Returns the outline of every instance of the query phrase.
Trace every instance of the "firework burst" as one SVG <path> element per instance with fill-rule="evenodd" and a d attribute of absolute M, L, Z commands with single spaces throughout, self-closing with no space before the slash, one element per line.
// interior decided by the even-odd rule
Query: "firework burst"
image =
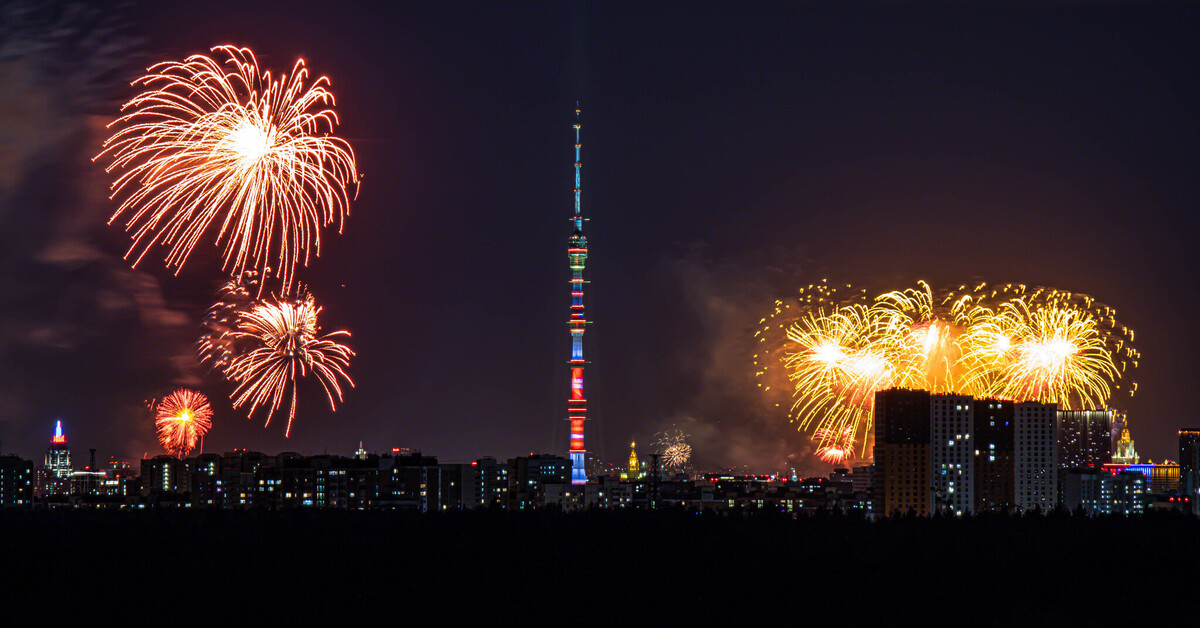
<path fill-rule="evenodd" d="M 686 465 L 691 461 L 692 447 L 686 442 L 688 435 L 677 428 L 657 434 L 655 443 L 657 450 L 662 456 L 664 465 L 669 468 L 678 468 Z"/>
<path fill-rule="evenodd" d="M 208 399 L 204 394 L 188 389 L 178 389 L 161 400 L 155 408 L 157 437 L 160 443 L 167 452 L 181 458 L 185 456 L 193 450 L 200 439 L 212 426 L 211 420 L 213 415 Z"/>
<path fill-rule="evenodd" d="M 268 408 L 266 426 L 289 392 L 291 399 L 285 436 L 289 435 L 296 411 L 298 381 L 311 374 L 322 384 L 332 409 L 336 410 L 336 402 L 342 400 L 343 394 L 339 379 L 354 387 L 346 371 L 354 351 L 337 341 L 341 337 L 350 337 L 349 331 L 338 331 L 321 336 L 317 318 L 321 310 L 310 294 L 304 293 L 297 299 L 271 298 L 256 303 L 238 315 L 237 329 L 224 335 L 230 343 L 246 347 L 238 352 L 233 352 L 224 373 L 236 385 L 232 398 L 234 408 L 248 407 L 248 414 L 252 415 L 259 406 Z"/>
<path fill-rule="evenodd" d="M 1117 323 L 1114 311 L 1083 295 L 1048 289 L 1028 289 L 1022 285 L 991 286 L 984 284 L 937 292 L 921 281 L 915 288 L 890 292 L 869 300 L 866 293 L 823 283 L 806 287 L 795 302 L 778 301 L 755 335 L 764 348 L 753 357 L 762 389 L 784 386 L 791 391 L 790 417 L 803 429 L 811 429 L 820 459 L 838 464 L 854 457 L 856 443 L 868 443 L 873 422 L 874 393 L 893 386 L 1020 401 L 1052 402 L 1064 409 L 1104 408 L 1116 390 L 1127 384 L 1130 395 L 1137 387 L 1128 377 L 1140 356 L 1132 346 L 1133 332 Z M 781 365 L 786 384 L 771 367 Z"/>
<path fill-rule="evenodd" d="M 291 287 L 296 264 L 309 262 L 310 251 L 320 255 L 320 229 L 337 222 L 339 233 L 351 200 L 346 188 L 359 182 L 353 151 L 347 142 L 331 135 L 338 121 L 325 76 L 310 82 L 303 59 L 296 62 L 290 75 L 275 76 L 260 68 L 252 50 L 230 46 L 213 47 L 214 56 L 192 55 L 182 62 L 170 61 L 153 66 L 132 85 L 144 89 L 122 108 L 124 115 L 109 125 L 115 130 L 100 154 L 112 157 L 107 172 L 122 171 L 112 184 L 113 198 L 124 197 L 109 223 L 124 215 L 124 226 L 134 239 L 127 256 L 136 255 L 135 267 L 155 244 L 167 248 L 165 263 L 178 272 L 199 242 L 210 240 L 224 249 L 224 267 L 235 276 L 249 268 L 267 277 L 269 261 L 275 260 L 285 289 Z"/>

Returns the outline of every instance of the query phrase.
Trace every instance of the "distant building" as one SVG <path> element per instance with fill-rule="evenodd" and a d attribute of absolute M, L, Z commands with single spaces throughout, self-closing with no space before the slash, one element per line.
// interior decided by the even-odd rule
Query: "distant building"
<path fill-rule="evenodd" d="M 28 505 L 32 503 L 33 495 L 33 463 L 14 455 L 0 456 L 0 507 L 8 507 Z"/>
<path fill-rule="evenodd" d="M 202 454 L 194 457 L 188 483 L 191 502 L 194 507 L 225 507 L 225 494 L 222 477 L 222 457 L 216 454 Z"/>
<path fill-rule="evenodd" d="M 1081 410 L 1075 411 L 1059 410 L 1057 414 L 1058 424 L 1057 430 L 1059 467 L 1065 469 L 1098 466 L 1112 461 L 1112 444 L 1111 433 L 1115 414 L 1115 410 Z"/>
<path fill-rule="evenodd" d="M 382 472 L 377 485 L 375 498 L 370 507 L 388 509 L 413 510 L 420 512 L 435 512 L 441 510 L 441 497 L 439 493 L 441 482 L 441 470 L 435 458 L 415 452 L 409 455 L 383 456 L 379 458 L 379 466 Z"/>
<path fill-rule="evenodd" d="M 873 483 L 874 465 L 864 465 L 851 468 L 851 478 L 852 488 L 855 493 L 871 494 L 873 490 Z"/>
<path fill-rule="evenodd" d="M 58 478 L 49 467 L 39 465 L 35 468 L 33 473 L 34 491 L 34 496 L 37 500 L 49 497 L 53 495 L 67 495 L 69 492 L 69 480 Z"/>
<path fill-rule="evenodd" d="M 1071 469 L 1063 471 L 1064 498 L 1063 505 L 1067 510 L 1072 512 L 1081 511 L 1090 515 L 1105 514 L 1111 505 L 1103 502 L 1102 480 L 1113 477 L 1098 468 L 1090 468 Z"/>
<path fill-rule="evenodd" d="M 473 462 L 469 465 L 464 465 L 461 473 L 462 491 L 461 501 L 464 508 L 469 509 L 485 508 L 496 509 L 506 508 L 508 503 L 509 471 L 508 466 L 491 457 L 484 457 Z"/>
<path fill-rule="evenodd" d="M 1055 404 L 1045 404 L 1034 402 L 1015 403 L 1014 410 L 1014 432 L 1015 504 L 1020 511 L 1030 511 L 1039 510 L 1047 512 L 1055 507 L 1057 494 L 1057 409 Z"/>
<path fill-rule="evenodd" d="M 1178 463 L 1180 467 L 1181 481 L 1181 493 L 1189 497 L 1188 502 L 1194 511 L 1197 498 L 1200 494 L 1200 428 L 1183 428 L 1178 431 Z"/>
<path fill-rule="evenodd" d="M 1155 494 L 1161 495 L 1172 494 L 1178 494 L 1181 486 L 1181 466 L 1168 460 L 1161 463 L 1154 464 L 1150 480 L 1149 491 Z"/>
<path fill-rule="evenodd" d="M 913 512 L 924 517 L 931 513 L 930 468 L 930 392 L 917 390 L 892 389 L 876 392 L 874 411 L 875 435 L 874 455 L 875 465 L 873 506 L 876 514 L 884 516 Z"/>
<path fill-rule="evenodd" d="M 1130 433 L 1128 429 L 1122 429 L 1120 439 L 1118 440 L 1116 450 L 1112 458 L 1112 462 L 1116 464 L 1138 464 L 1139 458 L 1135 448 L 1134 441 L 1130 438 Z"/>
<path fill-rule="evenodd" d="M 104 472 L 105 476 L 99 489 L 99 494 L 104 497 L 119 498 L 133 497 L 140 494 L 139 478 L 135 470 L 127 464 L 122 462 L 113 462 Z"/>
<path fill-rule="evenodd" d="M 70 453 L 66 438 L 63 432 L 61 420 L 56 422 L 55 432 L 46 453 L 44 466 L 57 478 L 61 480 L 68 480 L 73 472 Z"/>
<path fill-rule="evenodd" d="M 1101 473 L 1101 501 L 1103 505 L 1103 514 L 1119 514 L 1132 515 L 1144 513 L 1146 479 L 1143 473 L 1135 471 L 1123 471 L 1114 475 L 1106 473 Z"/>
<path fill-rule="evenodd" d="M 621 479 L 633 481 L 642 478 L 644 473 L 636 451 L 636 441 L 631 441 L 631 448 L 626 469 L 621 472 Z"/>
<path fill-rule="evenodd" d="M 1147 500 L 1147 478 L 1143 470 L 1135 468 L 1131 469 L 1121 465 L 1107 465 L 1102 468 L 1073 469 L 1064 471 L 1064 507 L 1073 512 L 1080 510 L 1090 515 L 1105 515 L 1112 514 L 1139 515 L 1145 511 Z"/>
<path fill-rule="evenodd" d="M 1128 427 L 1128 418 L 1126 413 L 1119 410 L 1112 410 L 1111 443 L 1110 449 L 1116 456 L 1116 453 L 1121 435 Z"/>
<path fill-rule="evenodd" d="M 171 501 L 180 500 L 189 489 L 189 468 L 186 462 L 168 455 L 160 455 L 153 458 L 142 460 L 140 472 L 142 495 L 156 499 L 166 497 Z"/>
<path fill-rule="evenodd" d="M 546 485 L 553 485 L 570 483 L 572 464 L 570 459 L 549 454 L 541 454 L 525 457 L 520 457 L 509 460 L 509 491 L 510 509 L 521 509 L 535 508 L 545 504 Z M 582 489 L 578 492 L 582 495 Z"/>

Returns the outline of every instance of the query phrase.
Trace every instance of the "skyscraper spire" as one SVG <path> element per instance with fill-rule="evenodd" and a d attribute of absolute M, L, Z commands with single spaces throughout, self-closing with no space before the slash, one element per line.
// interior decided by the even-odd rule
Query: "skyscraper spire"
<path fill-rule="evenodd" d="M 582 342 L 587 322 L 584 312 L 583 296 L 585 283 L 583 276 L 587 255 L 587 240 L 583 233 L 583 219 L 580 202 L 581 188 L 581 174 L 580 109 L 577 101 L 575 125 L 575 170 L 573 231 L 568 240 L 568 256 L 572 273 L 571 290 L 572 301 L 570 318 L 568 322 L 572 344 L 570 363 L 571 373 L 571 390 L 568 402 L 568 420 L 570 424 L 569 457 L 571 461 L 571 484 L 584 484 L 588 481 L 585 466 L 586 452 L 584 441 L 584 424 L 586 420 L 586 401 L 583 388 L 584 359 Z"/>

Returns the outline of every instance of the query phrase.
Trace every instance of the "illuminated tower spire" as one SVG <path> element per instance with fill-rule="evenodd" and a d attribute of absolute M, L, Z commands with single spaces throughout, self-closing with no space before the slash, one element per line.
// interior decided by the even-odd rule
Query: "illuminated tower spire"
<path fill-rule="evenodd" d="M 571 462 L 571 484 L 584 484 L 588 481 L 585 466 L 586 451 L 584 443 L 584 425 L 586 418 L 586 401 L 583 388 L 584 361 L 582 340 L 587 322 L 584 311 L 583 295 L 585 282 L 583 276 L 587 255 L 587 242 L 583 232 L 583 219 L 580 206 L 581 175 L 580 110 L 577 104 L 575 125 L 575 169 L 573 230 L 568 242 L 568 253 L 571 272 L 571 294 L 572 300 L 569 326 L 572 344 L 570 361 L 571 375 L 571 390 L 568 402 L 568 420 L 570 424 L 570 436 L 569 455 Z"/>
<path fill-rule="evenodd" d="M 53 476 L 61 480 L 69 478 L 73 470 L 71 466 L 70 453 L 60 419 L 56 423 L 55 431 L 45 457 L 45 465 L 51 472 Z"/>

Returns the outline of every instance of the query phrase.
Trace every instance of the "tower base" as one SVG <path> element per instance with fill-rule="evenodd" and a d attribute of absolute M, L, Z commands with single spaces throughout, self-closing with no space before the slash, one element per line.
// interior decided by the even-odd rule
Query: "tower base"
<path fill-rule="evenodd" d="M 585 467 L 585 463 L 586 451 L 570 451 L 569 456 L 571 463 L 571 483 L 577 485 L 586 484 L 588 480 Z"/>

